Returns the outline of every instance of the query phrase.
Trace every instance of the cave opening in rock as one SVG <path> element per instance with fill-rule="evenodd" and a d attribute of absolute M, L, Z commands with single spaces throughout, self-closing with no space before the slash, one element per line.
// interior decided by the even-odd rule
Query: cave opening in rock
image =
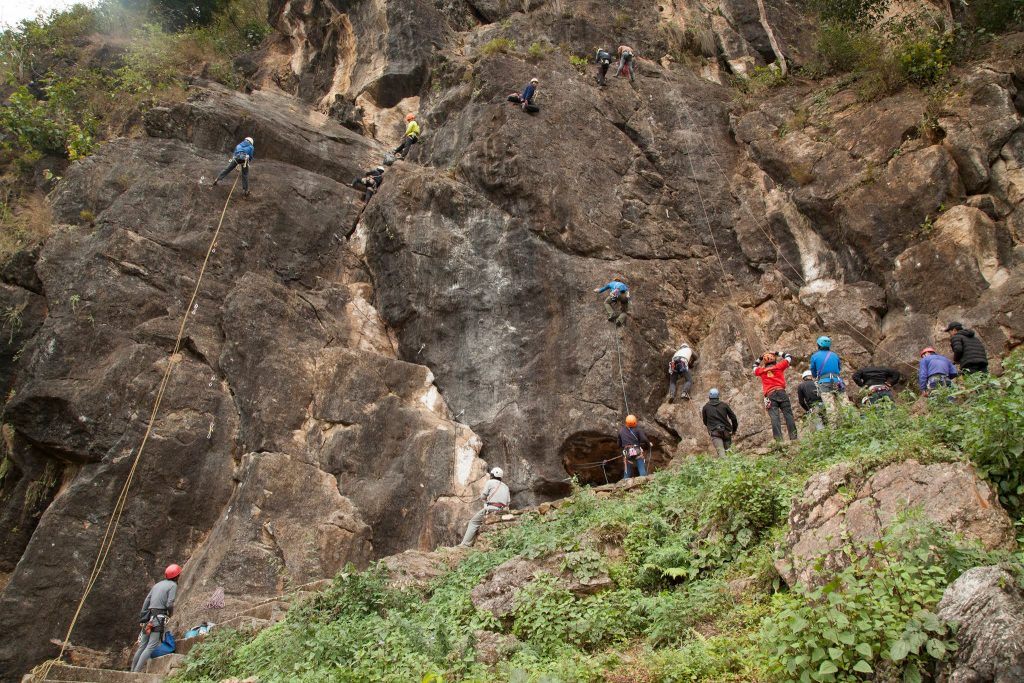
<path fill-rule="evenodd" d="M 591 485 L 595 486 L 620 481 L 624 474 L 623 462 L 616 436 L 605 432 L 591 431 L 580 431 L 572 434 L 564 441 L 559 451 L 561 461 L 569 477 L 576 477 L 580 485 Z M 654 447 L 647 463 L 649 471 L 656 471 L 667 464 L 668 458 L 661 448 L 657 437 L 651 436 Z"/>

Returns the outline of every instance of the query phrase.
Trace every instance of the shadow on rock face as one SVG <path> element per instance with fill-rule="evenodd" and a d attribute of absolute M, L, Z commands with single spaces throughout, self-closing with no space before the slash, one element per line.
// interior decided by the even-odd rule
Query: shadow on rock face
<path fill-rule="evenodd" d="M 623 478 L 623 466 L 621 453 L 616 437 L 603 432 L 593 431 L 580 431 L 572 434 L 564 441 L 559 450 L 559 457 L 569 478 L 575 476 L 580 485 L 600 485 L 617 482 Z M 651 435 L 651 440 L 654 444 L 653 453 L 649 458 L 648 464 L 649 470 L 656 471 L 667 465 L 668 458 L 661 448 L 658 437 Z M 570 487 L 567 482 L 565 486 L 567 494 Z"/>

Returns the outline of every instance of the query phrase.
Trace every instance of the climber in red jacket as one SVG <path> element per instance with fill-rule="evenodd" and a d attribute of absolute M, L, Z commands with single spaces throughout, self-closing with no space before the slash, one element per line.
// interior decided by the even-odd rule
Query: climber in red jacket
<path fill-rule="evenodd" d="M 785 370 L 792 364 L 792 358 L 789 354 L 781 352 L 769 353 L 764 353 L 759 362 L 755 362 L 753 366 L 754 374 L 761 379 L 764 399 L 764 405 L 771 421 L 773 436 L 776 441 L 782 441 L 780 414 L 785 420 L 790 441 L 797 439 L 797 430 L 790 400 L 786 391 Z"/>

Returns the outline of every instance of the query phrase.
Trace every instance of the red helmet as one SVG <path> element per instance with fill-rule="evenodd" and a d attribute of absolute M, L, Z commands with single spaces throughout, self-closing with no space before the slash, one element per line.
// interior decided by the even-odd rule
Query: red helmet
<path fill-rule="evenodd" d="M 924 357 L 927 354 L 932 353 L 936 353 L 935 349 L 932 347 L 927 347 L 923 349 L 922 349 L 919 355 L 920 357 Z"/>
<path fill-rule="evenodd" d="M 629 427 L 634 427 L 638 425 L 638 421 L 635 415 L 629 414 L 625 419 L 625 424 Z"/>
<path fill-rule="evenodd" d="M 410 113 L 406 115 L 405 120 L 408 122 L 415 120 L 416 116 L 416 114 L 414 113 Z"/>
<path fill-rule="evenodd" d="M 165 570 L 165 577 L 168 579 L 174 579 L 178 577 L 182 572 L 182 568 L 177 564 L 170 564 Z"/>
<path fill-rule="evenodd" d="M 773 363 L 776 358 L 775 354 L 770 352 L 765 352 L 761 358 L 761 361 L 765 364 Z"/>

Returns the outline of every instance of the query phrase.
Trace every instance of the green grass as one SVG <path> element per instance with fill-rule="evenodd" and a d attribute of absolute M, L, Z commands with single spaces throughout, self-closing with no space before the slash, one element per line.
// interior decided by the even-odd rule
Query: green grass
<path fill-rule="evenodd" d="M 381 567 L 341 574 L 328 590 L 293 609 L 285 621 L 255 636 L 228 630 L 217 632 L 190 657 L 176 681 L 211 681 L 256 675 L 260 681 L 415 681 L 431 675 L 442 681 L 767 681 L 797 679 L 808 666 L 819 680 L 848 680 L 878 666 L 910 676 L 955 647 L 946 626 L 936 622 L 932 611 L 945 586 L 968 567 L 1000 561 L 1019 566 L 1021 557 L 982 551 L 909 512 L 868 554 L 822 591 L 786 590 L 772 567 L 777 545 L 785 531 L 786 511 L 808 476 L 843 461 L 865 476 L 879 467 L 912 457 L 925 462 L 965 460 L 975 454 L 979 470 L 1008 492 L 1017 475 L 991 454 L 1016 451 L 1024 409 L 1008 420 L 1005 413 L 1024 398 L 1024 375 L 1019 356 L 1007 360 L 1004 378 L 977 380 L 956 392 L 955 402 L 939 396 L 926 415 L 914 415 L 905 407 L 874 409 L 850 417 L 843 426 L 811 435 L 794 452 L 782 449 L 756 459 L 734 452 L 724 458 L 698 457 L 656 476 L 646 487 L 623 497 L 597 499 L 588 489 L 579 489 L 554 515 L 527 515 L 520 524 L 493 535 L 489 550 L 476 552 L 425 590 L 391 590 Z M 563 566 L 581 578 L 607 571 L 616 587 L 594 596 L 573 596 L 551 577 L 542 575 L 520 594 L 513 612 L 501 620 L 472 606 L 470 591 L 495 567 L 513 557 L 539 558 L 557 551 L 571 554 Z M 492 670 L 474 660 L 474 634 L 483 629 L 515 635 L 520 644 Z M 885 629 L 857 631 L 864 618 L 886 624 Z M 623 549 L 613 560 L 597 551 L 609 545 Z M 820 627 L 837 619 L 837 630 Z"/>

